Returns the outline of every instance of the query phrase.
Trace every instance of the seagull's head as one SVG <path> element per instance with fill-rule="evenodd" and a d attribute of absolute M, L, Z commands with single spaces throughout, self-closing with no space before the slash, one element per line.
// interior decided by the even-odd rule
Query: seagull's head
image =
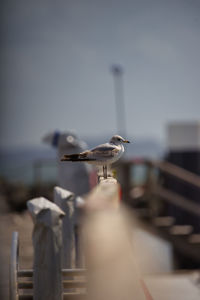
<path fill-rule="evenodd" d="M 119 135 L 115 135 L 111 138 L 110 143 L 116 144 L 114 145 L 118 145 L 124 143 L 131 143 L 127 140 L 126 140 L 120 136 Z"/>

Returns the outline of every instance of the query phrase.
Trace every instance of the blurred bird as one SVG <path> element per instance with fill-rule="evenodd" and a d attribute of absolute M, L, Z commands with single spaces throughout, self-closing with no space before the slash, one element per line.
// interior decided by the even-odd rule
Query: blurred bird
<path fill-rule="evenodd" d="M 102 144 L 90 150 L 87 150 L 83 152 L 76 154 L 64 155 L 61 159 L 61 161 L 81 161 L 97 165 L 102 165 L 103 167 L 103 174 L 104 178 L 107 178 L 107 166 L 115 162 L 121 157 L 124 152 L 124 148 L 123 143 L 130 143 L 129 141 L 125 139 L 118 135 L 114 135 L 111 139 L 109 143 Z"/>

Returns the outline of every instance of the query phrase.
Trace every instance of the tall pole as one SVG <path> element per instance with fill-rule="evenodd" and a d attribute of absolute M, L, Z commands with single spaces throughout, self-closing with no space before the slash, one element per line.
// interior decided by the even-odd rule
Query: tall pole
<path fill-rule="evenodd" d="M 124 93 L 123 88 L 123 70 L 121 66 L 119 65 L 113 65 L 111 68 L 114 80 L 114 88 L 115 94 L 116 110 L 117 125 L 118 135 L 119 133 L 122 137 L 126 137 L 126 133 L 125 114 Z"/>

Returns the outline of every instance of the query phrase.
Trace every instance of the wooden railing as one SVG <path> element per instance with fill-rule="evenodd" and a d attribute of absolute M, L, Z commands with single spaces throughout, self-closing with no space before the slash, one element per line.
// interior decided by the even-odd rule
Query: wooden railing
<path fill-rule="evenodd" d="M 200 188 L 200 176 L 197 175 L 193 173 L 175 165 L 165 161 L 149 161 L 149 163 L 153 166 L 151 167 L 155 167 L 166 173 L 167 173 L 172 176 L 182 180 L 186 182 L 199 188 Z"/>
<path fill-rule="evenodd" d="M 64 217 L 63 213 L 56 204 L 49 203 L 47 199 L 42 198 L 30 200 L 28 204 L 29 211 L 34 219 L 33 242 L 34 249 L 33 266 L 33 270 L 21 270 L 18 263 L 19 249 L 18 233 L 13 233 L 11 252 L 10 273 L 10 300 L 35 299 L 47 299 L 58 300 L 65 299 L 69 300 L 76 299 L 85 299 L 89 300 L 100 299 L 118 300 L 125 299 L 149 300 L 153 298 L 148 291 L 144 281 L 141 277 L 136 266 L 138 255 L 135 251 L 132 243 L 133 235 L 133 225 L 129 215 L 125 208 L 122 208 L 120 204 L 120 186 L 114 178 L 99 181 L 101 182 L 86 196 L 83 208 L 82 231 L 82 240 L 84 247 L 84 255 L 87 269 L 63 269 L 60 264 L 62 247 L 61 230 L 62 221 Z M 136 223 L 134 223 L 134 230 L 136 227 Z M 68 196 L 64 195 L 67 200 Z"/>
<path fill-rule="evenodd" d="M 25 270 L 27 269 L 20 269 L 19 264 L 19 236 L 17 232 L 13 232 L 11 246 L 10 272 L 9 285 L 10 290 L 9 292 L 10 296 L 10 300 L 33 300 L 33 270 L 31 269 Z M 64 292 L 62 296 L 64 300 L 77 299 L 84 299 L 85 294 L 86 286 L 85 276 L 86 270 L 82 269 L 62 269 L 62 284 Z"/>
<path fill-rule="evenodd" d="M 173 204 L 178 206 L 184 210 L 185 210 L 199 216 L 200 210 L 200 196 L 199 199 L 199 204 L 195 203 L 183 196 L 178 195 L 169 189 L 165 189 L 160 180 L 160 174 L 166 174 L 169 176 L 184 182 L 189 186 L 193 186 L 199 190 L 199 196 L 200 194 L 200 176 L 186 170 L 168 162 L 162 161 L 150 160 L 142 159 L 133 160 L 125 161 L 121 163 L 118 168 L 118 173 L 124 174 L 122 178 L 120 175 L 119 180 L 122 186 L 124 198 L 124 201 L 130 204 L 135 200 L 130 196 L 131 189 L 135 187 L 134 179 L 131 178 L 131 168 L 140 165 L 146 167 L 146 177 L 143 181 L 143 187 L 145 193 L 152 192 L 162 198 L 166 201 Z M 155 170 L 157 171 L 155 175 Z"/>
<path fill-rule="evenodd" d="M 165 239 L 171 243 L 176 257 L 175 259 L 177 263 L 176 268 L 200 268 L 200 176 L 168 162 L 144 159 L 137 159 L 135 160 L 124 161 L 117 167 L 117 173 L 122 189 L 123 201 L 129 205 L 134 211 L 138 218 L 143 221 L 147 229 Z M 144 179 L 138 184 L 133 175 L 139 166 L 144 167 Z"/>
<path fill-rule="evenodd" d="M 117 173 L 124 176 L 118 176 L 122 187 L 123 201 L 132 207 L 138 218 L 146 223 L 148 229 L 170 241 L 180 257 L 186 257 L 190 260 L 196 263 L 196 266 L 200 267 L 200 176 L 197 175 L 182 168 L 165 161 L 161 161 L 142 159 L 123 161 L 118 167 Z M 138 168 L 138 166 L 144 167 L 145 171 L 144 178 L 140 184 L 136 183 L 134 176 L 133 168 Z"/>

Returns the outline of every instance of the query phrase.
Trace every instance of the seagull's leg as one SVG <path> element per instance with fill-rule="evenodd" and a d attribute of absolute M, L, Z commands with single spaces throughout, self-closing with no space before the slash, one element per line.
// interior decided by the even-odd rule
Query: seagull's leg
<path fill-rule="evenodd" d="M 104 179 L 107 179 L 107 165 L 103 165 L 103 173 Z"/>

